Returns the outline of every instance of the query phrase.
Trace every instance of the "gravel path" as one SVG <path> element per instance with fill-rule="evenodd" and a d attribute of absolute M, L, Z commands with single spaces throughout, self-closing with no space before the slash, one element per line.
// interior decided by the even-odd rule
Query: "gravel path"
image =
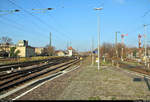
<path fill-rule="evenodd" d="M 22 100 L 70 100 L 115 100 L 120 99 L 126 100 L 145 99 L 143 100 L 149 99 L 150 101 L 150 90 L 147 85 L 145 80 L 142 78 L 135 76 L 131 76 L 121 71 L 114 70 L 110 67 L 103 66 L 98 72 L 97 67 L 91 67 L 87 61 L 85 65 L 80 68 L 61 77 L 48 82 L 24 96 L 19 99 Z M 150 84 L 150 81 L 148 81 L 148 84 Z"/>

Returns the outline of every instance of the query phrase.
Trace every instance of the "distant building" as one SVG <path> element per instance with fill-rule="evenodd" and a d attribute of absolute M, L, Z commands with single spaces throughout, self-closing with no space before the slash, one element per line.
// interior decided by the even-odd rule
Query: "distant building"
<path fill-rule="evenodd" d="M 0 51 L 4 51 L 9 52 L 10 51 L 10 47 L 13 45 L 5 44 L 0 44 Z"/>
<path fill-rule="evenodd" d="M 68 47 L 68 53 L 69 51 L 68 56 L 72 56 L 73 54 L 73 49 L 70 45 L 70 47 Z"/>
<path fill-rule="evenodd" d="M 37 55 L 41 55 L 43 53 L 44 49 L 43 47 L 36 47 L 35 50 L 35 54 Z"/>
<path fill-rule="evenodd" d="M 19 40 L 17 44 L 17 45 L 2 44 L 0 44 L 0 52 L 4 51 L 8 53 L 9 55 L 10 51 L 11 46 L 12 47 L 16 47 L 16 50 L 15 51 L 19 50 L 21 52 L 17 55 L 20 57 L 30 57 L 35 56 L 35 48 L 28 45 L 28 41 L 26 40 Z"/>
<path fill-rule="evenodd" d="M 26 40 L 19 40 L 18 42 L 18 46 L 28 46 L 28 41 Z"/>
<path fill-rule="evenodd" d="M 24 40 L 19 40 L 17 45 L 16 48 L 16 52 L 18 50 L 21 52 L 17 55 L 19 55 L 19 57 L 30 57 L 35 56 L 35 48 L 28 45 L 28 41 Z"/>
<path fill-rule="evenodd" d="M 73 56 L 78 55 L 77 51 L 70 46 L 69 48 L 68 46 L 68 56 Z"/>
<path fill-rule="evenodd" d="M 55 51 L 56 55 L 59 56 L 66 56 L 66 52 L 64 51 L 58 50 L 60 51 Z"/>
<path fill-rule="evenodd" d="M 20 57 L 30 57 L 35 56 L 35 48 L 30 46 L 17 46 L 16 48 L 16 52 L 18 50 L 21 52 L 17 55 Z"/>

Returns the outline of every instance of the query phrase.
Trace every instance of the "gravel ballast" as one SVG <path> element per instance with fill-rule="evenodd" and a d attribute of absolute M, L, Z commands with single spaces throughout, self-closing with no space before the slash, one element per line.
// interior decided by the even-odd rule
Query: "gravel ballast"
<path fill-rule="evenodd" d="M 79 68 L 60 77 L 48 82 L 27 94 L 19 99 L 20 100 L 136 100 L 141 99 L 145 100 L 149 99 L 150 101 L 150 90 L 148 85 L 150 85 L 150 81 L 148 79 L 147 81 L 143 78 L 141 78 L 137 76 L 131 76 L 124 72 L 120 70 L 114 70 L 113 71 L 114 67 L 108 66 L 101 66 L 101 67 L 100 71 L 99 69 L 98 71 L 96 66 L 91 66 L 89 60 L 87 59 L 80 68 Z"/>

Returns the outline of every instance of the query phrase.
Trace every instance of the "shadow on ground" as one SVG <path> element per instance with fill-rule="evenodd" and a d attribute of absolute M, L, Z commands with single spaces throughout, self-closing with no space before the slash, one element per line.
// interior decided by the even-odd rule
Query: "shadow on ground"
<path fill-rule="evenodd" d="M 149 79 L 147 79 L 144 75 L 144 79 L 142 78 L 133 78 L 134 83 L 135 82 L 138 82 L 145 81 L 145 82 L 147 86 L 149 91 L 150 91 L 150 86 Z"/>

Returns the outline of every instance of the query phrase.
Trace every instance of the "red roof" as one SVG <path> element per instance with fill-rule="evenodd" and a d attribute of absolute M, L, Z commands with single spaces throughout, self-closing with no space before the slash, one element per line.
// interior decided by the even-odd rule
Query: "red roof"
<path fill-rule="evenodd" d="M 68 50 L 70 50 L 74 49 L 70 46 L 69 48 L 68 46 Z"/>

